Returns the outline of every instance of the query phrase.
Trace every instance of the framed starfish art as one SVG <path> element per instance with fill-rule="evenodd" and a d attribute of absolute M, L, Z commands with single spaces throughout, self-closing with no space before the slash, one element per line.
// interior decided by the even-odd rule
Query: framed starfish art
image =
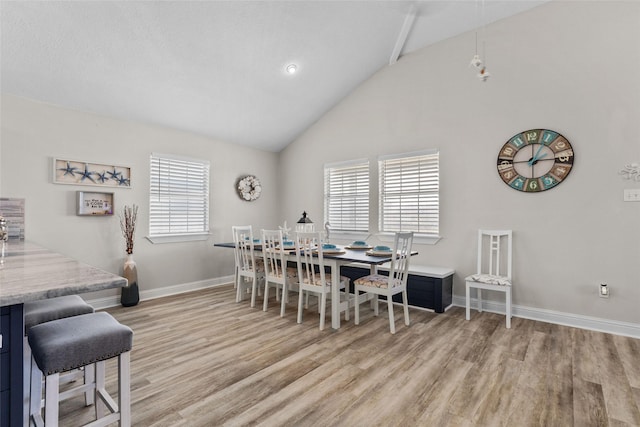
<path fill-rule="evenodd" d="M 89 185 L 103 187 L 131 188 L 131 167 L 72 160 L 53 158 L 53 183 L 59 184 L 82 185 Z"/>

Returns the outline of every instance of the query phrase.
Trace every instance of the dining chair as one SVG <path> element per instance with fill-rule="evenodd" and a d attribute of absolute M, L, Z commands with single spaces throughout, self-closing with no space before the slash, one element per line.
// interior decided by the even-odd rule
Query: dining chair
<path fill-rule="evenodd" d="M 322 243 L 323 239 L 323 233 L 319 232 L 297 232 L 295 246 L 298 276 L 298 284 L 299 288 L 298 305 L 297 323 L 302 323 L 304 306 L 308 308 L 308 297 L 309 293 L 313 293 L 317 295 L 318 299 L 318 308 L 320 320 L 318 329 L 323 330 L 325 325 L 327 295 L 330 295 L 331 289 L 331 277 L 327 278 L 325 269 Z M 340 275 L 340 289 L 344 289 L 347 294 L 349 290 L 349 278 Z M 306 291 L 307 303 L 303 305 L 303 295 Z M 350 319 L 348 309 L 346 315 L 346 320 Z"/>
<path fill-rule="evenodd" d="M 506 305 L 505 311 L 506 317 L 506 328 L 511 328 L 512 302 L 512 230 L 486 230 L 480 229 L 478 233 L 477 266 L 476 273 L 465 278 L 466 302 L 466 320 L 470 320 L 470 308 L 471 302 L 470 289 L 475 287 L 477 294 L 477 301 L 478 311 L 482 312 L 482 289 L 497 291 L 505 293 Z M 506 242 L 506 254 L 502 249 Z"/>
<path fill-rule="evenodd" d="M 252 225 L 246 226 L 232 226 L 232 230 L 235 246 L 236 278 L 236 302 L 240 302 L 244 299 L 244 295 L 247 291 L 249 286 L 249 281 L 251 284 L 251 307 L 255 307 L 256 296 L 258 289 L 258 282 L 264 281 L 265 274 L 264 271 L 264 265 L 262 259 L 256 258 L 254 250 L 254 240 L 252 230 Z"/>
<path fill-rule="evenodd" d="M 262 229 L 262 249 L 265 274 L 263 311 L 267 311 L 269 295 L 269 288 L 273 286 L 276 290 L 276 300 L 278 300 L 278 290 L 283 291 L 280 298 L 281 306 L 280 316 L 284 317 L 286 303 L 288 302 L 288 294 L 290 290 L 297 291 L 298 289 L 297 268 L 287 266 L 286 255 L 289 249 L 285 248 L 282 230 L 266 230 Z M 291 250 L 295 249 L 292 245 Z"/>
<path fill-rule="evenodd" d="M 413 232 L 408 232 L 404 233 L 400 232 L 395 234 L 392 252 L 392 257 L 388 276 L 379 274 L 369 275 L 355 280 L 355 324 L 359 325 L 359 318 L 360 292 L 369 293 L 374 294 L 374 314 L 378 315 L 378 296 L 382 295 L 386 297 L 387 302 L 390 326 L 390 333 L 395 334 L 395 325 L 392 296 L 397 294 L 402 293 L 402 300 L 405 324 L 407 327 L 410 323 L 408 308 L 407 283 L 409 264 L 413 242 Z"/>

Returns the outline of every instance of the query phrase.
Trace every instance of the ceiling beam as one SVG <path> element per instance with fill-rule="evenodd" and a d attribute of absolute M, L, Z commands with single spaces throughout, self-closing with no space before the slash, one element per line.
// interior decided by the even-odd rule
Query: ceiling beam
<path fill-rule="evenodd" d="M 397 39 L 393 50 L 390 58 L 389 65 L 392 65 L 397 62 L 401 54 L 407 39 L 410 31 L 413 25 L 417 12 L 415 5 L 416 4 L 412 4 L 410 9 L 406 16 Z"/>

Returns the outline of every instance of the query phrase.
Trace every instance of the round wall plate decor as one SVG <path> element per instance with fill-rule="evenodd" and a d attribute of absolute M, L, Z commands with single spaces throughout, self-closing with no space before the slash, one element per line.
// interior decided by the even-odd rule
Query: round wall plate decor
<path fill-rule="evenodd" d="M 497 161 L 497 171 L 501 178 L 507 185 L 516 190 L 526 192 L 540 192 L 553 188 L 562 182 L 570 174 L 574 161 L 574 152 L 572 146 L 564 136 L 557 132 L 545 129 L 532 129 L 517 134 L 508 140 L 499 151 Z"/>
<path fill-rule="evenodd" d="M 239 180 L 237 186 L 238 191 L 239 195 L 243 200 L 248 201 L 255 201 L 260 197 L 262 189 L 259 179 L 252 175 L 247 175 Z"/>

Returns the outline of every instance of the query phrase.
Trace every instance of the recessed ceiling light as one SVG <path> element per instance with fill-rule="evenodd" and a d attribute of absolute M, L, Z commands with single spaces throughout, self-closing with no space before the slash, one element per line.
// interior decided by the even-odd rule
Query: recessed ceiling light
<path fill-rule="evenodd" d="M 289 74 L 295 74 L 297 70 L 297 65 L 295 64 L 289 64 L 286 68 L 286 72 Z"/>

